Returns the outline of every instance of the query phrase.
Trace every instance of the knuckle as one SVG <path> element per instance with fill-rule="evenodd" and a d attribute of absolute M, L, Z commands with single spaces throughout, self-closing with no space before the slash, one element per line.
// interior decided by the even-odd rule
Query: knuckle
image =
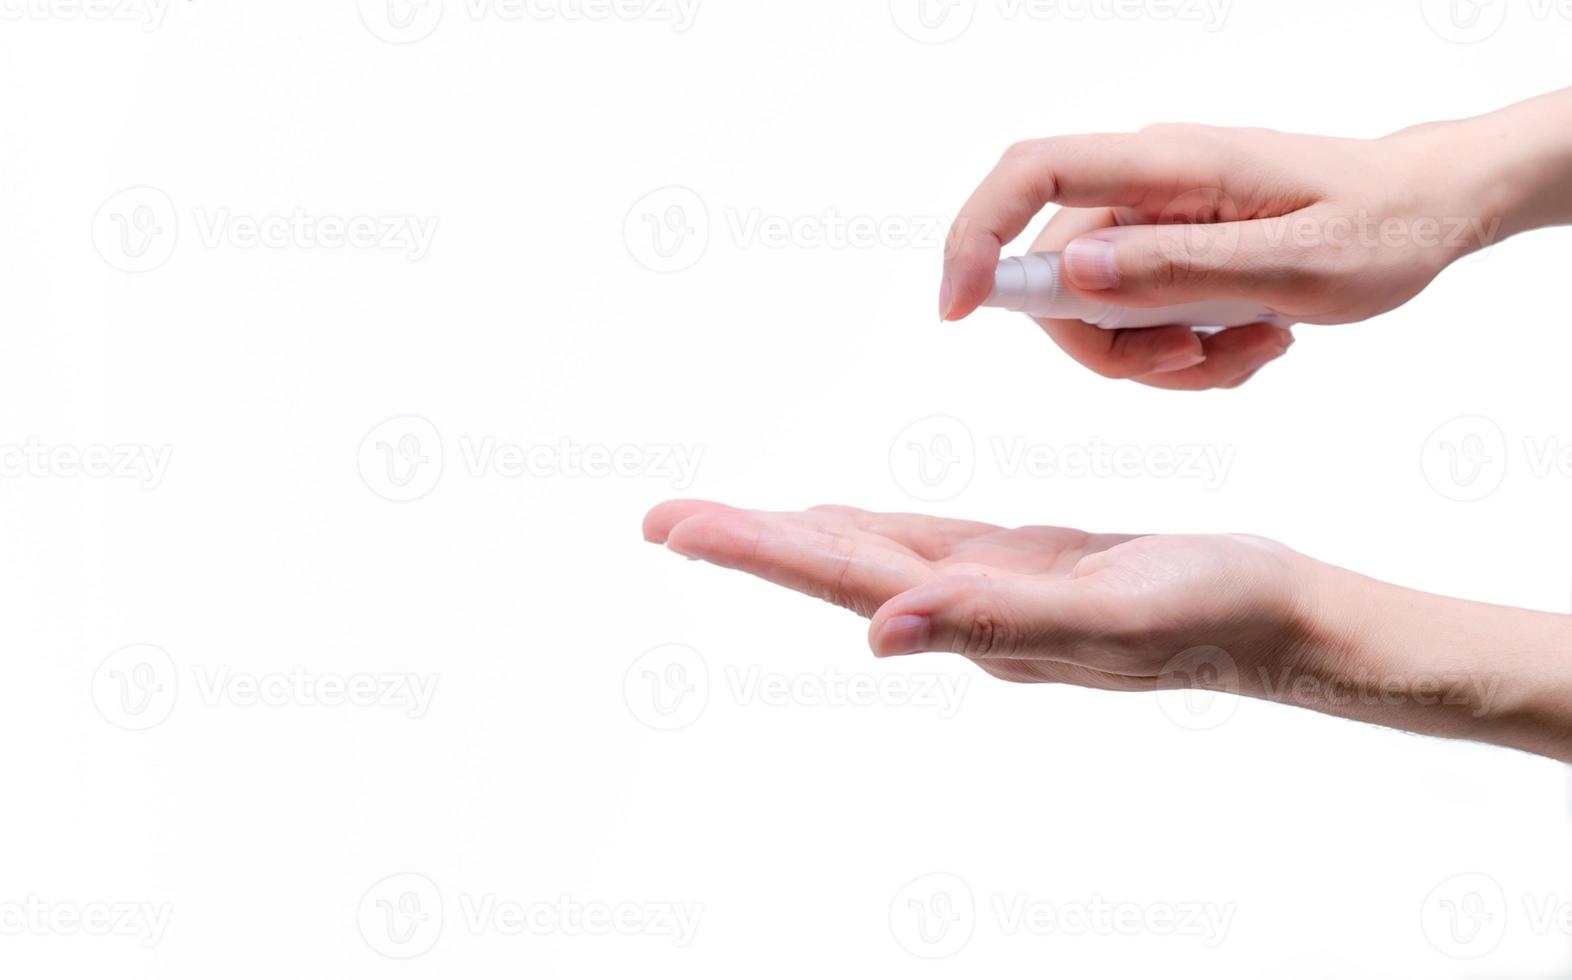
<path fill-rule="evenodd" d="M 852 515 L 861 512 L 856 508 L 838 504 L 818 504 L 809 508 L 810 512 L 832 515 Z"/>
<path fill-rule="evenodd" d="M 967 215 L 961 215 L 952 224 L 947 232 L 944 244 L 944 259 L 948 261 L 953 260 L 957 254 L 965 235 L 965 229 L 969 221 Z"/>
<path fill-rule="evenodd" d="M 1194 124 L 1169 122 L 1158 122 L 1143 126 L 1138 133 L 1143 136 L 1162 138 L 1184 137 L 1190 135 L 1194 129 L 1198 128 Z"/>
<path fill-rule="evenodd" d="M 1139 134 L 1146 143 L 1176 148 L 1199 147 L 1210 147 L 1222 140 L 1225 131 L 1217 127 L 1201 124 L 1164 122 L 1147 125 L 1140 130 Z"/>
<path fill-rule="evenodd" d="M 1151 367 L 1150 348 L 1143 351 L 1142 344 L 1152 335 L 1141 331 L 1119 330 L 1114 332 L 1110 342 L 1109 357 L 1094 370 L 1102 376 L 1111 380 L 1128 380 L 1146 373 Z"/>
<path fill-rule="evenodd" d="M 1150 284 L 1159 289 L 1172 289 L 1201 283 L 1206 279 L 1207 271 L 1181 235 L 1163 234 L 1156 236 L 1144 259 L 1144 276 Z"/>
<path fill-rule="evenodd" d="M 989 603 L 979 603 L 974 605 L 966 619 L 962 632 L 960 653 L 966 656 L 982 658 L 1006 655 L 1015 651 L 1018 644 L 1018 635 Z"/>
<path fill-rule="evenodd" d="M 1035 159 L 1040 151 L 1041 140 L 1021 140 L 1013 143 L 1006 147 L 1001 157 L 1001 163 L 1008 165 L 1021 165 Z"/>
<path fill-rule="evenodd" d="M 1116 349 L 1111 356 L 1104 358 L 1082 360 L 1081 363 L 1095 374 L 1109 380 L 1128 380 L 1140 373 L 1125 355 L 1119 351 L 1118 346 L 1122 344 L 1122 337 L 1130 331 L 1119 331 L 1115 338 Z"/>
<path fill-rule="evenodd" d="M 1366 271 L 1366 258 L 1347 246 L 1324 241 L 1311 246 L 1282 249 L 1273 255 L 1268 269 L 1263 270 L 1263 277 L 1271 282 L 1278 293 L 1300 300 L 1309 300 L 1336 292 L 1340 283 L 1346 284 L 1351 276 L 1356 277 Z"/>

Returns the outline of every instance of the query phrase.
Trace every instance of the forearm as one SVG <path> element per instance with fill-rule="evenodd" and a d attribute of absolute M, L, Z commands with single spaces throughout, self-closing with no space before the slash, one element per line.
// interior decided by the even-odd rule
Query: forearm
<path fill-rule="evenodd" d="M 1295 661 L 1299 675 L 1309 678 L 1298 692 L 1307 707 L 1416 732 L 1490 742 L 1572 762 L 1572 617 L 1448 598 L 1381 583 L 1331 566 L 1319 565 L 1308 618 L 1312 624 L 1302 653 Z"/>
<path fill-rule="evenodd" d="M 1572 223 L 1572 88 L 1567 88 L 1454 124 L 1456 136 L 1456 155 L 1435 161 L 1437 166 L 1455 168 L 1471 175 L 1479 219 L 1496 228 L 1492 242 L 1535 228 Z"/>

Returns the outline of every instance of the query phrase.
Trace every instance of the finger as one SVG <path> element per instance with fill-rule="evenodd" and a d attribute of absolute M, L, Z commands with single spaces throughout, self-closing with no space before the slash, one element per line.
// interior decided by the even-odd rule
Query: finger
<path fill-rule="evenodd" d="M 644 517 L 642 529 L 645 540 L 657 544 L 665 543 L 670 532 L 681 521 L 696 514 L 712 511 L 726 511 L 735 509 L 723 504 L 707 501 L 691 499 L 679 499 L 662 502 L 650 510 Z"/>
<path fill-rule="evenodd" d="M 1051 339 L 1073 359 L 1104 377 L 1120 379 L 1183 370 L 1201 363 L 1206 355 L 1202 342 L 1186 327 L 1174 326 L 1135 330 L 1106 330 L 1075 320 L 1033 318 Z M 1061 251 L 1066 244 L 1082 236 L 1118 225 L 1120 214 L 1112 208 L 1062 208 L 1053 216 L 1030 247 L 1030 251 Z"/>
<path fill-rule="evenodd" d="M 799 515 L 806 522 L 826 530 L 855 530 L 885 538 L 924 559 L 932 561 L 947 557 L 959 545 L 1002 530 L 999 526 L 985 523 L 906 513 L 880 513 L 833 505 L 819 505 Z"/>
<path fill-rule="evenodd" d="M 1217 388 L 1234 388 L 1244 383 L 1264 366 L 1285 354 L 1295 341 L 1291 329 L 1269 324 L 1253 324 L 1229 329 L 1203 337 L 1207 359 L 1193 368 L 1173 372 L 1147 375 L 1136 378 L 1140 383 L 1153 387 L 1171 390 L 1201 390 Z"/>
<path fill-rule="evenodd" d="M 941 300 L 941 318 L 958 319 L 970 314 L 989 295 L 1001 248 L 1018 236 L 1032 218 L 1050 202 L 1082 207 L 1123 206 L 1152 210 L 1153 202 L 1171 202 L 1181 191 L 1216 184 L 1223 161 L 1213 142 L 1158 139 L 1142 134 L 1105 134 L 1052 137 L 1012 145 L 960 210 L 947 239 Z"/>
<path fill-rule="evenodd" d="M 1064 248 L 1063 267 L 1066 279 L 1078 293 L 1105 302 L 1128 306 L 1161 306 L 1224 298 L 1246 299 L 1273 308 L 1290 300 L 1314 282 L 1315 272 L 1283 235 L 1283 218 L 1206 224 L 1164 224 L 1099 229 L 1075 239 Z"/>
<path fill-rule="evenodd" d="M 1187 326 L 1176 325 L 1150 328 L 1106 330 L 1079 321 L 1038 319 L 1039 324 L 1056 344 L 1072 358 L 1099 375 L 1112 380 L 1163 375 L 1170 372 L 1182 372 L 1203 363 L 1207 356 L 1203 341 Z"/>
<path fill-rule="evenodd" d="M 666 546 L 679 554 L 748 573 L 783 586 L 837 604 L 867 616 L 893 596 L 926 580 L 933 574 L 925 561 L 878 543 L 876 539 L 860 533 L 836 533 L 815 528 L 785 516 L 730 509 L 705 510 L 687 517 L 669 531 Z"/>
<path fill-rule="evenodd" d="M 973 661 L 985 672 L 999 679 L 1014 683 L 1035 683 L 1062 684 L 1113 691 L 1150 691 L 1158 689 L 1158 682 L 1152 679 L 1114 674 L 1056 661 L 988 659 Z"/>
<path fill-rule="evenodd" d="M 1060 207 L 1051 217 L 1029 247 L 1028 252 L 1053 251 L 1062 251 L 1066 245 L 1078 238 L 1107 228 L 1118 227 L 1121 223 L 1119 210 L 1111 208 L 1084 208 Z"/>
<path fill-rule="evenodd" d="M 880 658 L 929 651 L 951 651 L 974 659 L 1047 660 L 1071 663 L 1095 670 L 1124 674 L 1121 646 L 1106 640 L 1117 629 L 1123 629 L 1131 613 L 1114 602 L 1111 594 L 1090 578 L 1050 580 L 1029 576 L 971 574 L 947 576 L 924 584 L 891 599 L 876 612 L 870 625 L 870 646 Z"/>

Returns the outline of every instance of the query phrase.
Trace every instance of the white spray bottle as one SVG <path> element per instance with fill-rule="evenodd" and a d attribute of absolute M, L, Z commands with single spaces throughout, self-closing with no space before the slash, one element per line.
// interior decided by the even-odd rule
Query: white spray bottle
<path fill-rule="evenodd" d="M 1200 327 L 1225 328 L 1261 322 L 1290 326 L 1293 321 L 1248 300 L 1214 300 L 1160 307 L 1136 307 L 1120 306 L 1083 298 L 1070 290 L 1061 273 L 1061 253 L 1039 252 L 1002 260 L 996 268 L 994 288 L 982 305 L 1022 312 L 1035 317 L 1079 320 L 1104 329 L 1138 328 L 1180 324 Z"/>

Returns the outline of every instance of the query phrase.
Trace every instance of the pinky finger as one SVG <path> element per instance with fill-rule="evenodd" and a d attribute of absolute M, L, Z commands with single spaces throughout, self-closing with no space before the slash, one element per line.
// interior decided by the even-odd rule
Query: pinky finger
<path fill-rule="evenodd" d="M 1289 328 L 1262 323 L 1229 329 L 1201 338 L 1207 359 L 1196 366 L 1176 371 L 1142 375 L 1135 380 L 1152 387 L 1173 390 L 1199 390 L 1236 387 L 1246 381 L 1267 364 L 1285 354 L 1295 341 Z"/>

